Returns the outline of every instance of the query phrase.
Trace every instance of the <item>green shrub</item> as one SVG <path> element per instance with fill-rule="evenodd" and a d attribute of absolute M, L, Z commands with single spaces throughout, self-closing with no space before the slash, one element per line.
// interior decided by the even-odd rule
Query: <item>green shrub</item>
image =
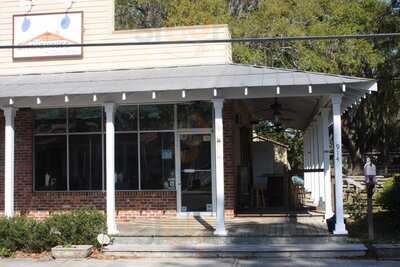
<path fill-rule="evenodd" d="M 366 209 L 367 205 L 366 201 L 363 197 L 363 192 L 355 192 L 351 193 L 349 198 L 347 202 L 344 204 L 345 212 L 349 215 L 352 220 L 357 221 L 362 219 L 366 214 Z"/>
<path fill-rule="evenodd" d="M 80 209 L 68 213 L 56 214 L 48 218 L 45 223 L 50 230 L 51 234 L 57 242 L 58 245 L 81 245 L 86 244 L 97 245 L 97 241 L 96 238 L 99 233 L 104 233 L 106 230 L 106 223 L 104 214 L 96 210 Z"/>
<path fill-rule="evenodd" d="M 30 252 L 41 252 L 47 250 L 56 245 L 77 245 L 88 244 L 97 245 L 97 235 L 106 231 L 105 215 L 99 211 L 86 209 L 80 209 L 74 211 L 61 214 L 56 214 L 43 221 L 39 222 L 25 217 L 5 218 L 0 218 L 0 255 L 7 255 L 8 251 L 13 252 L 19 250 Z"/>
<path fill-rule="evenodd" d="M 377 202 L 385 209 L 391 213 L 395 216 L 400 216 L 400 176 L 395 176 L 395 177 L 386 181 L 384 185 L 383 184 L 383 188 L 379 193 L 377 197 Z"/>
<path fill-rule="evenodd" d="M 9 249 L 4 247 L 0 247 L 0 258 L 4 258 L 13 256 L 14 253 Z"/>

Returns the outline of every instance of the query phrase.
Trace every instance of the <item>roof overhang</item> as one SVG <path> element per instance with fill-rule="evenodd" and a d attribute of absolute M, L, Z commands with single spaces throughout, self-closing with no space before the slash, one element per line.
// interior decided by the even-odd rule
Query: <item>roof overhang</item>
<path fill-rule="evenodd" d="M 10 98 L 16 107 L 31 107 L 36 105 L 35 98 L 40 97 L 43 106 L 58 106 L 63 104 L 66 95 L 69 99 L 69 105 L 93 105 L 92 95 L 96 94 L 97 104 L 103 102 L 153 103 L 177 101 L 212 100 L 213 98 L 238 99 L 255 98 L 325 96 L 337 94 L 343 95 L 343 110 L 349 107 L 370 91 L 377 91 L 377 85 L 375 80 L 353 77 L 284 69 L 234 64 L 224 64 L 222 65 L 209 65 L 140 69 L 44 74 L 32 74 L 13 76 L 0 76 L 0 106 L 10 105 Z M 121 97 L 122 93 L 126 96 L 124 101 Z M 279 96 L 277 91 L 279 86 Z"/>

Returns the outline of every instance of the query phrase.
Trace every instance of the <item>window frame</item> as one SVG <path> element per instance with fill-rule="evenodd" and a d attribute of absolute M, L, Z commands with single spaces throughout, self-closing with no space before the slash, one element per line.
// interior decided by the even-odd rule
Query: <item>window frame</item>
<path fill-rule="evenodd" d="M 58 106 L 32 108 L 32 112 L 43 109 L 66 109 L 66 129 L 65 133 L 35 133 L 35 127 L 32 127 L 32 177 L 33 179 L 32 184 L 33 192 L 38 193 L 44 193 L 48 192 L 59 193 L 65 193 L 100 192 L 106 192 L 106 181 L 105 170 L 106 166 L 105 151 L 105 137 L 106 133 L 104 117 L 105 119 L 104 105 L 89 105 L 87 106 L 68 106 L 56 107 Z M 119 103 L 118 106 L 136 106 L 137 114 L 137 126 L 136 130 L 120 131 L 115 131 L 115 135 L 122 133 L 133 133 L 137 134 L 138 172 L 138 189 L 114 189 L 118 192 L 177 192 L 177 188 L 173 189 L 142 189 L 141 178 L 141 144 L 140 139 L 141 133 L 155 133 L 166 132 L 173 133 L 174 137 L 174 146 L 175 152 L 177 147 L 176 141 L 179 134 L 184 133 L 191 133 L 204 132 L 213 133 L 213 128 L 193 128 L 185 129 L 187 128 L 178 129 L 178 106 L 181 102 L 166 102 L 164 103 Z M 97 190 L 70 190 L 70 181 L 69 140 L 69 135 L 83 135 L 85 134 L 97 134 L 101 135 L 102 155 L 102 188 Z M 36 187 L 36 177 L 35 146 L 35 136 L 54 136 L 56 135 L 66 136 L 66 142 L 67 149 L 66 153 L 67 161 L 67 190 L 38 190 Z M 173 105 L 173 129 L 163 130 L 140 130 L 140 107 L 145 105 Z M 70 108 L 86 108 L 89 107 L 100 107 L 102 111 L 101 114 L 101 132 L 69 132 L 69 119 L 68 117 Z M 35 124 L 34 115 L 33 117 L 32 123 Z M 174 153 L 175 161 L 178 155 Z M 175 173 L 177 172 L 176 163 L 175 165 Z M 200 102 L 208 103 L 208 101 L 202 101 Z"/>

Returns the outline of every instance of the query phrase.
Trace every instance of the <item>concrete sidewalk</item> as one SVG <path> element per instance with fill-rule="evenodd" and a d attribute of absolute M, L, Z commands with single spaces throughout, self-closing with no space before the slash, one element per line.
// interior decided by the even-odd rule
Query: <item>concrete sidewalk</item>
<path fill-rule="evenodd" d="M 167 259 L 129 259 L 107 260 L 96 260 L 92 259 L 82 260 L 57 260 L 45 261 L 25 259 L 4 259 L 0 260 L 0 267 L 76 267 L 117 267 L 140 266 L 148 267 L 169 266 L 216 266 L 220 267 L 231 266 L 260 266 L 286 267 L 297 266 L 306 267 L 311 266 L 326 267 L 331 266 L 354 267 L 371 267 L 376 266 L 395 267 L 400 266 L 400 261 L 386 261 L 364 260 L 321 259 L 288 258 L 272 259 L 265 258 L 261 259 L 183 259 L 179 258 L 173 259 Z"/>

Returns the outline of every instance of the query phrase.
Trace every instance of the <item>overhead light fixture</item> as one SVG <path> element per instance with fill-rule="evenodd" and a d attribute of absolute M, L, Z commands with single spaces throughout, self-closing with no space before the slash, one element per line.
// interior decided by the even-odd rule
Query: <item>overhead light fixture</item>
<path fill-rule="evenodd" d="M 11 97 L 9 100 L 9 105 L 13 105 L 14 103 L 14 101 Z"/>
<path fill-rule="evenodd" d="M 38 96 L 36 99 L 36 104 L 39 105 L 42 103 L 40 98 Z"/>
<path fill-rule="evenodd" d="M 182 90 L 182 98 L 186 98 L 186 94 L 185 90 Z"/>
<path fill-rule="evenodd" d="M 342 92 L 346 92 L 346 85 L 344 84 L 342 84 Z"/>
<path fill-rule="evenodd" d="M 156 92 L 153 91 L 152 94 L 152 99 L 156 99 Z"/>
<path fill-rule="evenodd" d="M 64 102 L 67 103 L 69 102 L 69 98 L 66 94 L 64 97 Z"/>
<path fill-rule="evenodd" d="M 124 101 L 128 98 L 126 98 L 126 93 L 122 93 L 122 101 Z"/>
<path fill-rule="evenodd" d="M 93 102 L 97 102 L 97 95 L 95 93 L 93 96 Z"/>
<path fill-rule="evenodd" d="M 26 13 L 29 13 L 32 9 L 33 5 L 33 1 L 31 0 L 20 0 L 20 7 L 23 8 Z"/>
<path fill-rule="evenodd" d="M 218 92 L 216 88 L 214 88 L 213 93 L 213 94 L 215 98 L 218 94 Z"/>
<path fill-rule="evenodd" d="M 244 95 L 247 96 L 248 94 L 248 88 L 246 88 L 248 87 L 244 88 Z"/>
<path fill-rule="evenodd" d="M 66 9 L 70 9 L 75 1 L 76 0 L 64 0 L 64 5 Z"/>
<path fill-rule="evenodd" d="M 276 94 L 279 95 L 280 93 L 280 86 L 277 86 L 276 89 Z"/>
<path fill-rule="evenodd" d="M 311 94 L 312 94 L 312 87 L 310 84 L 308 87 L 308 93 Z"/>

